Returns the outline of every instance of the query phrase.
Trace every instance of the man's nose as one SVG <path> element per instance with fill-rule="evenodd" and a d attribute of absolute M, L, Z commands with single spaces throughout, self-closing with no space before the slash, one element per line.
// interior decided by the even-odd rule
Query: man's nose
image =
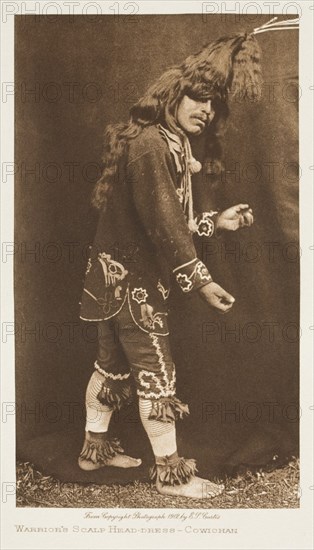
<path fill-rule="evenodd" d="M 212 111 L 211 100 L 206 101 L 208 102 L 202 104 L 202 108 L 204 112 L 208 115 L 210 115 Z"/>

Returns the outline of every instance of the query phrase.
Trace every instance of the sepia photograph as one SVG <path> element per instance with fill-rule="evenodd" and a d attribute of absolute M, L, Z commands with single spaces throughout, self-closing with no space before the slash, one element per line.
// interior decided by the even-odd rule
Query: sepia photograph
<path fill-rule="evenodd" d="M 16 463 L 16 485 L 4 485 L 17 513 L 13 530 L 21 536 L 47 535 L 51 549 L 71 532 L 87 537 L 75 548 L 100 547 L 101 536 L 124 534 L 136 545 L 136 535 L 178 534 L 173 548 L 194 547 L 190 537 L 207 534 L 200 547 L 211 548 L 219 534 L 219 548 L 237 548 L 237 521 L 220 521 L 225 510 L 251 511 L 268 510 L 300 511 L 305 489 L 300 480 L 300 425 L 302 414 L 300 374 L 300 343 L 305 330 L 300 320 L 300 262 L 304 254 L 300 240 L 300 182 L 306 169 L 300 161 L 299 106 L 305 95 L 300 84 L 300 20 L 307 15 L 281 1 L 271 14 L 262 10 L 218 11 L 216 2 L 204 2 L 192 13 L 157 10 L 144 13 L 141 2 L 107 2 L 105 14 L 91 2 L 79 13 L 55 10 L 21 13 L 19 7 L 7 8 L 7 17 L 14 15 L 14 85 L 5 81 L 2 95 L 14 104 L 14 163 L 2 167 L 4 180 L 14 176 L 14 236 L 2 244 L 2 263 L 12 265 L 14 280 L 14 322 L 3 316 L 2 343 L 14 346 L 14 400 L 2 400 L 4 422 L 10 423 Z M 71 510 L 80 509 L 81 523 L 66 524 L 64 517 Z M 30 509 L 37 509 L 38 522 L 22 520 Z M 240 548 L 268 548 L 261 539 Z M 60 518 L 47 527 L 53 508 Z M 88 533 L 100 535 L 96 546 Z M 203 519 L 205 528 L 193 522 Z"/>

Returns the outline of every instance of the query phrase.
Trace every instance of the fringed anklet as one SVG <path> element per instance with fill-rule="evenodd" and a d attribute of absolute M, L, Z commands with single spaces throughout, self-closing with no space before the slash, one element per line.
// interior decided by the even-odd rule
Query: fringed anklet
<path fill-rule="evenodd" d="M 79 457 L 79 461 L 85 460 L 90 462 L 94 464 L 101 464 L 105 465 L 107 461 L 114 457 L 116 454 L 120 454 L 124 453 L 124 451 L 120 444 L 119 440 L 115 438 L 111 439 L 105 439 L 104 434 L 98 434 L 86 432 L 86 436 L 83 447 Z"/>
<path fill-rule="evenodd" d="M 156 457 L 156 463 L 150 470 L 150 479 L 155 482 L 160 482 L 162 486 L 166 485 L 171 486 L 189 483 L 190 479 L 197 473 L 196 462 L 194 459 L 187 459 L 180 457 L 176 453 L 174 456 Z"/>

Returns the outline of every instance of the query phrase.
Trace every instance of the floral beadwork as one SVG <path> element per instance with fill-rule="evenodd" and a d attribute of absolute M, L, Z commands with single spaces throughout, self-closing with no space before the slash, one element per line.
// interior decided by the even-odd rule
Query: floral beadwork
<path fill-rule="evenodd" d="M 184 292 L 188 292 L 192 289 L 193 285 L 192 282 L 186 274 L 179 273 L 176 275 L 176 279 L 181 288 Z"/>
<path fill-rule="evenodd" d="M 170 289 L 167 290 L 163 285 L 159 279 L 158 281 L 157 288 L 161 293 L 163 297 L 164 300 L 167 300 L 168 296 L 169 298 Z"/>
<path fill-rule="evenodd" d="M 138 303 L 138 304 L 145 303 L 148 296 L 147 291 L 141 287 L 139 288 L 134 288 L 134 290 L 132 292 L 132 299 Z"/>
<path fill-rule="evenodd" d="M 206 267 L 203 263 L 204 262 L 199 261 L 196 265 L 195 272 L 199 277 L 202 281 L 206 281 L 211 282 L 212 280 L 212 279 Z"/>
<path fill-rule="evenodd" d="M 153 307 L 148 304 L 142 304 L 141 307 L 141 317 L 140 321 L 143 323 L 144 327 L 153 330 L 156 328 L 156 324 L 158 327 L 163 328 L 163 322 L 160 314 L 158 313 L 154 313 L 153 311 Z"/>
<path fill-rule="evenodd" d="M 197 233 L 200 237 L 201 236 L 211 237 L 213 235 L 214 231 L 214 222 L 210 219 L 203 218 L 198 222 Z"/>
<path fill-rule="evenodd" d="M 137 392 L 138 396 L 148 399 L 158 399 L 162 397 L 169 397 L 175 395 L 175 388 L 176 376 L 174 363 L 169 364 L 165 359 L 160 340 L 158 339 L 157 335 L 151 333 L 149 335 L 155 350 L 160 368 L 160 375 L 150 371 L 143 369 L 139 372 L 139 382 L 142 389 L 138 389 Z"/>
<path fill-rule="evenodd" d="M 197 258 L 194 259 L 174 269 L 173 272 L 176 273 L 176 279 L 183 292 L 190 292 L 193 288 L 197 288 L 205 282 L 212 282 L 212 278 L 203 262 Z"/>
<path fill-rule="evenodd" d="M 203 212 L 199 217 L 195 219 L 196 224 L 197 228 L 196 231 L 199 236 L 203 236 L 210 237 L 214 234 L 215 225 L 213 220 L 213 216 L 217 215 L 219 213 L 216 211 L 212 211 L 212 210 L 208 212 Z"/>
<path fill-rule="evenodd" d="M 115 286 L 118 283 L 116 282 L 124 279 L 128 273 L 122 264 L 112 259 L 110 254 L 103 253 L 98 253 L 98 259 L 102 266 L 103 271 L 105 279 L 105 283 L 107 287 L 111 285 Z"/>

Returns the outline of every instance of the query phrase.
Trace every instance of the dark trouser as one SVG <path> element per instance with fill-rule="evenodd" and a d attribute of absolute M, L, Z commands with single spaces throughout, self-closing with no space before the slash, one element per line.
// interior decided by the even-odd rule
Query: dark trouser
<path fill-rule="evenodd" d="M 189 413 L 188 407 L 175 397 L 175 369 L 170 349 L 169 337 L 143 331 L 133 319 L 126 301 L 120 312 L 111 319 L 98 322 L 98 335 L 99 347 L 95 367 L 98 372 L 93 375 L 88 386 L 86 406 L 102 411 L 102 417 L 110 421 L 111 411 L 120 408 L 130 397 L 129 377 L 133 376 L 139 398 L 139 410 L 143 426 L 148 436 L 155 456 L 159 461 L 160 475 L 163 483 L 168 484 L 186 483 L 195 472 L 195 461 L 179 458 L 176 452 L 176 443 L 175 420 Z M 109 440 L 101 441 L 88 439 L 79 458 L 86 460 L 93 456 L 95 462 L 102 462 L 111 457 L 118 451 L 118 442 Z M 151 473 L 152 479 L 159 478 L 156 464 Z"/>
<path fill-rule="evenodd" d="M 106 379 L 112 381 L 126 380 L 130 372 L 134 378 L 138 396 L 143 398 L 152 399 L 171 397 L 175 395 L 175 368 L 172 358 L 170 347 L 169 336 L 158 336 L 152 333 L 144 332 L 134 321 L 126 301 L 120 312 L 111 319 L 98 322 L 98 339 L 99 345 L 97 359 L 95 366 L 97 370 L 103 374 Z"/>

